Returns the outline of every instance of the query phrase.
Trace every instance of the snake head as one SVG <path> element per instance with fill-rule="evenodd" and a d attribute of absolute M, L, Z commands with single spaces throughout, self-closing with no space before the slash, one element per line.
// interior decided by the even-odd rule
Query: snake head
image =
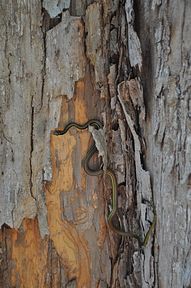
<path fill-rule="evenodd" d="M 58 136 L 63 134 L 61 130 L 55 130 L 53 131 L 53 135 L 54 135 Z"/>

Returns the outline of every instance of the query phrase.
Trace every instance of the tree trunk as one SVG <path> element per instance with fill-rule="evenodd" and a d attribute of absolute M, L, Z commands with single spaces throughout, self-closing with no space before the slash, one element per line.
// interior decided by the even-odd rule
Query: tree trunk
<path fill-rule="evenodd" d="M 2 0 L 0 4 L 1 38 L 1 106 L 1 140 L 0 237 L 0 287 L 59 287 L 96 288 L 139 287 L 185 288 L 191 287 L 190 217 L 191 213 L 191 165 L 190 82 L 190 25 L 191 1 L 134 0 L 60 0 L 8 1 Z M 104 172 L 98 176 L 88 175 L 83 169 L 84 158 L 94 140 L 104 165 Z M 128 236 L 122 236 L 111 229 L 108 223 L 108 216 L 112 209 L 112 198 L 113 188 L 107 176 L 107 169 L 114 172 L 117 183 L 117 211 L 112 223 L 122 231 L 126 231 Z M 55 129 L 62 129 L 71 121 L 84 124 L 90 119 L 98 119 L 104 124 L 100 130 L 86 129 L 80 130 L 73 127 L 63 135 L 58 136 L 54 134 Z"/>

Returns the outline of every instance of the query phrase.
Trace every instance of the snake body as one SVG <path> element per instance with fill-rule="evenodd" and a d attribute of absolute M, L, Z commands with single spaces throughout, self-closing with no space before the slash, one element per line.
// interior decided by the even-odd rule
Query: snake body
<path fill-rule="evenodd" d="M 107 217 L 107 221 L 109 226 L 111 230 L 119 235 L 124 236 L 133 237 L 131 238 L 136 238 L 141 245 L 146 246 L 147 243 L 150 235 L 153 229 L 155 224 L 152 223 L 148 232 L 147 233 L 143 242 L 140 241 L 140 237 L 137 235 L 131 232 L 126 232 L 121 230 L 117 228 L 113 225 L 113 219 L 116 215 L 118 207 L 117 206 L 117 183 L 116 178 L 114 173 L 111 169 L 107 168 L 105 172 L 106 176 L 110 178 L 112 189 L 112 207 L 111 211 Z M 59 129 L 54 130 L 53 134 L 58 136 L 60 135 L 64 135 L 70 128 L 74 127 L 81 130 L 86 129 L 90 125 L 98 129 L 102 128 L 102 124 L 99 120 L 95 119 L 92 119 L 83 124 L 80 124 L 75 122 L 71 122 L 66 125 L 63 130 L 57 130 Z M 103 170 L 101 169 L 93 170 L 89 165 L 90 160 L 97 150 L 97 149 L 94 142 L 93 144 L 88 151 L 84 159 L 84 169 L 87 175 L 96 176 L 103 174 Z"/>

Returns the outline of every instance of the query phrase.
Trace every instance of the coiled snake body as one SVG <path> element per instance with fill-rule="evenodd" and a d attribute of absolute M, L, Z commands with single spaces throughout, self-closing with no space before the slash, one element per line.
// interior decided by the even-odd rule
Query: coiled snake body
<path fill-rule="evenodd" d="M 112 209 L 108 216 L 107 215 L 107 220 L 108 224 L 112 231 L 113 231 L 119 235 L 124 236 L 133 237 L 131 238 L 136 238 L 141 245 L 146 246 L 150 234 L 153 229 L 153 222 L 149 230 L 147 233 L 143 242 L 141 242 L 140 237 L 137 235 L 131 232 L 126 232 L 121 230 L 117 228 L 113 225 L 113 219 L 116 215 L 118 207 L 117 206 L 117 183 L 116 178 L 114 173 L 111 169 L 107 168 L 105 172 L 106 176 L 108 176 L 110 179 L 112 187 Z M 86 129 L 90 125 L 98 129 L 102 128 L 102 124 L 99 120 L 93 119 L 92 119 L 83 124 L 80 124 L 75 122 L 71 122 L 66 125 L 64 129 L 60 130 L 56 129 L 53 133 L 53 134 L 58 136 L 60 135 L 64 135 L 70 128 L 74 127 L 81 130 Z M 97 149 L 94 142 L 93 144 L 88 151 L 84 159 L 84 169 L 87 174 L 93 176 L 97 176 L 103 174 L 103 170 L 101 169 L 95 170 L 91 168 L 90 169 L 89 162 L 90 160 L 97 150 Z"/>

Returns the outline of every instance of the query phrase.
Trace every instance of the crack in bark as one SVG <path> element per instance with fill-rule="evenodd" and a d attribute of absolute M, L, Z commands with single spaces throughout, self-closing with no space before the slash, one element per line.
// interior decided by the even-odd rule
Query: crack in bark
<path fill-rule="evenodd" d="M 42 77 L 41 97 L 41 98 L 39 111 L 38 109 L 37 113 L 40 112 L 43 106 L 44 89 L 45 85 L 46 67 L 47 49 L 46 39 L 47 31 L 49 31 L 59 24 L 62 20 L 62 13 L 58 14 L 56 17 L 52 18 L 50 18 L 50 16 L 46 10 L 47 9 L 43 8 L 43 0 L 41 0 L 41 7 L 42 21 L 41 28 L 43 36 L 43 56 L 41 73 Z M 65 10 L 64 8 L 63 11 Z"/>
<path fill-rule="evenodd" d="M 182 23 L 181 38 L 181 42 L 184 43 L 184 36 L 183 38 L 184 34 L 185 19 L 186 9 L 185 5 L 186 7 L 184 0 L 182 4 L 183 5 L 184 5 L 183 16 L 182 20 L 183 19 Z M 183 67 L 183 47 L 181 44 L 181 67 Z"/>
<path fill-rule="evenodd" d="M 30 173 L 29 179 L 30 187 L 30 192 L 31 196 L 35 201 L 37 200 L 34 195 L 33 192 L 33 178 L 32 180 L 33 172 L 33 168 L 32 161 L 34 146 L 33 136 L 34 126 L 33 127 L 34 121 L 34 113 L 33 100 L 33 96 L 31 99 L 31 126 L 30 137 L 31 135 L 30 141 L 31 139 L 30 144 Z"/>
<path fill-rule="evenodd" d="M 5 48 L 4 52 L 5 50 L 5 54 L 7 61 L 8 76 L 8 80 L 10 86 L 11 84 L 11 76 L 12 72 L 10 66 L 9 55 L 7 55 L 8 53 L 7 54 L 8 48 L 8 36 L 7 25 L 5 29 L 6 29 L 5 36 L 6 34 L 5 41 Z"/>
<path fill-rule="evenodd" d="M 69 9 L 63 9 L 63 11 L 55 17 L 53 18 L 51 18 L 49 14 L 45 8 L 44 9 L 43 4 L 42 2 L 44 1 L 41 1 L 42 4 L 41 5 L 42 9 L 41 7 L 42 19 L 42 26 L 43 32 L 45 32 L 49 31 L 59 24 L 62 20 L 62 12 Z"/>
<path fill-rule="evenodd" d="M 45 84 L 46 67 L 46 54 L 47 50 L 46 43 L 46 31 L 43 31 L 43 27 L 42 25 L 43 41 L 43 53 L 42 68 L 41 72 L 42 78 L 41 94 L 41 103 L 39 111 L 42 109 L 43 105 L 44 88 Z M 43 17 L 44 19 L 44 16 Z"/>

